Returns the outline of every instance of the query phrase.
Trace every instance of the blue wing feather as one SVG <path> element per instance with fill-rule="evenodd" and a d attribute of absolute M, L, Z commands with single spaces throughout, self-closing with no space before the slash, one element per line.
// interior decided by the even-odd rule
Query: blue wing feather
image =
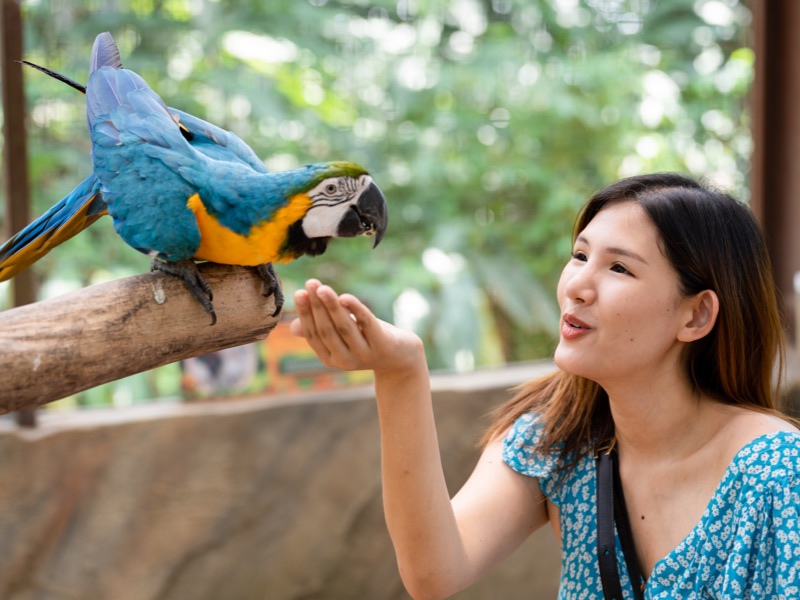
<path fill-rule="evenodd" d="M 268 173 L 267 169 L 263 162 L 247 144 L 235 134 L 214 125 L 199 118 L 174 108 L 169 107 L 170 113 L 178 118 L 179 122 L 184 125 L 192 137 L 190 144 L 196 149 L 212 159 L 230 162 L 242 162 L 256 171 L 262 173 Z"/>
<path fill-rule="evenodd" d="M 242 162 L 258 172 L 264 173 L 268 172 L 264 164 L 248 145 L 235 134 L 194 116 L 174 108 L 169 108 L 170 115 L 182 124 L 188 134 L 190 145 L 210 158 L 230 162 Z M 104 32 L 97 36 L 94 43 L 90 63 L 90 73 L 106 66 L 119 70 L 123 69 L 119 51 L 113 38 L 110 33 Z M 129 76 L 116 82 L 117 96 L 125 95 L 134 88 L 148 88 L 146 82 L 134 72 L 128 71 Z M 90 124 L 98 114 L 104 112 L 98 105 L 91 105 Z M 118 97 L 115 102 L 122 104 Z M 99 100 L 96 96 L 91 102 Z M 161 104 L 161 99 L 155 96 Z"/>

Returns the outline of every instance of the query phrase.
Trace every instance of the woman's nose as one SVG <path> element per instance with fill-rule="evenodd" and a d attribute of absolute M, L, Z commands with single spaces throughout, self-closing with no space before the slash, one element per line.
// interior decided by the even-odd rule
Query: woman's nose
<path fill-rule="evenodd" d="M 596 297 L 596 289 L 593 275 L 590 267 L 585 264 L 581 266 L 573 269 L 567 269 L 563 274 L 563 288 L 565 296 L 570 300 L 576 303 L 590 303 L 594 301 Z"/>

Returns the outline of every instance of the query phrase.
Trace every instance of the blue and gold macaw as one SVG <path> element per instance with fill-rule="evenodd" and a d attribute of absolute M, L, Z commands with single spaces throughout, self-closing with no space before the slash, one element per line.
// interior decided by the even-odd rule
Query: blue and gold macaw
<path fill-rule="evenodd" d="M 180 277 L 216 323 L 211 289 L 200 275 L 195 260 L 256 267 L 267 285 L 267 295 L 275 294 L 276 316 L 283 306 L 283 296 L 272 264 L 324 253 L 330 238 L 375 235 L 374 247 L 381 241 L 387 226 L 387 206 L 384 196 L 364 168 L 349 162 L 318 163 L 285 172 L 269 173 L 253 151 L 236 135 L 169 106 L 135 72 L 123 68 L 117 47 L 109 32 L 97 36 L 92 52 L 89 78 L 85 87 L 52 71 L 37 67 L 86 93 L 87 124 L 92 144 L 93 173 L 57 204 L 0 247 L 0 281 L 10 278 L 107 213 L 112 217 L 115 230 L 127 244 L 153 258 L 152 269 Z"/>

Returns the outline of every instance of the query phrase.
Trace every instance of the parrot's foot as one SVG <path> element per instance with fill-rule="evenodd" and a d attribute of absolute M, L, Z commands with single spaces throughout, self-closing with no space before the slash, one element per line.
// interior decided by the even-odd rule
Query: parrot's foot
<path fill-rule="evenodd" d="M 212 303 L 213 297 L 212 291 L 208 283 L 202 277 L 195 262 L 191 260 L 186 260 L 175 262 L 166 262 L 156 258 L 152 263 L 151 267 L 151 271 L 159 271 L 172 276 L 182 279 L 186 287 L 200 303 L 212 319 L 211 325 L 215 325 L 217 319 L 215 311 Z"/>
<path fill-rule="evenodd" d="M 274 295 L 275 311 L 271 316 L 276 317 L 282 310 L 284 303 L 284 296 L 281 285 L 273 266 L 272 263 L 269 263 L 256 266 L 257 271 L 265 283 L 267 287 L 265 295 L 267 297 Z"/>

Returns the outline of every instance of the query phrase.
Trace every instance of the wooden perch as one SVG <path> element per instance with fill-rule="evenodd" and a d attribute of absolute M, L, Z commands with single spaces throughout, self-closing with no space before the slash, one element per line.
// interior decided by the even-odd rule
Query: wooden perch
<path fill-rule="evenodd" d="M 270 316 L 274 311 L 274 297 L 263 297 L 265 285 L 254 269 L 205 263 L 198 266 L 213 291 L 218 324 L 211 326 L 211 318 L 178 279 L 159 273 L 150 273 L 88 287 L 57 298 L 0 312 L 0 414 L 37 406 L 98 385 L 180 360 L 265 338 L 280 318 Z"/>

